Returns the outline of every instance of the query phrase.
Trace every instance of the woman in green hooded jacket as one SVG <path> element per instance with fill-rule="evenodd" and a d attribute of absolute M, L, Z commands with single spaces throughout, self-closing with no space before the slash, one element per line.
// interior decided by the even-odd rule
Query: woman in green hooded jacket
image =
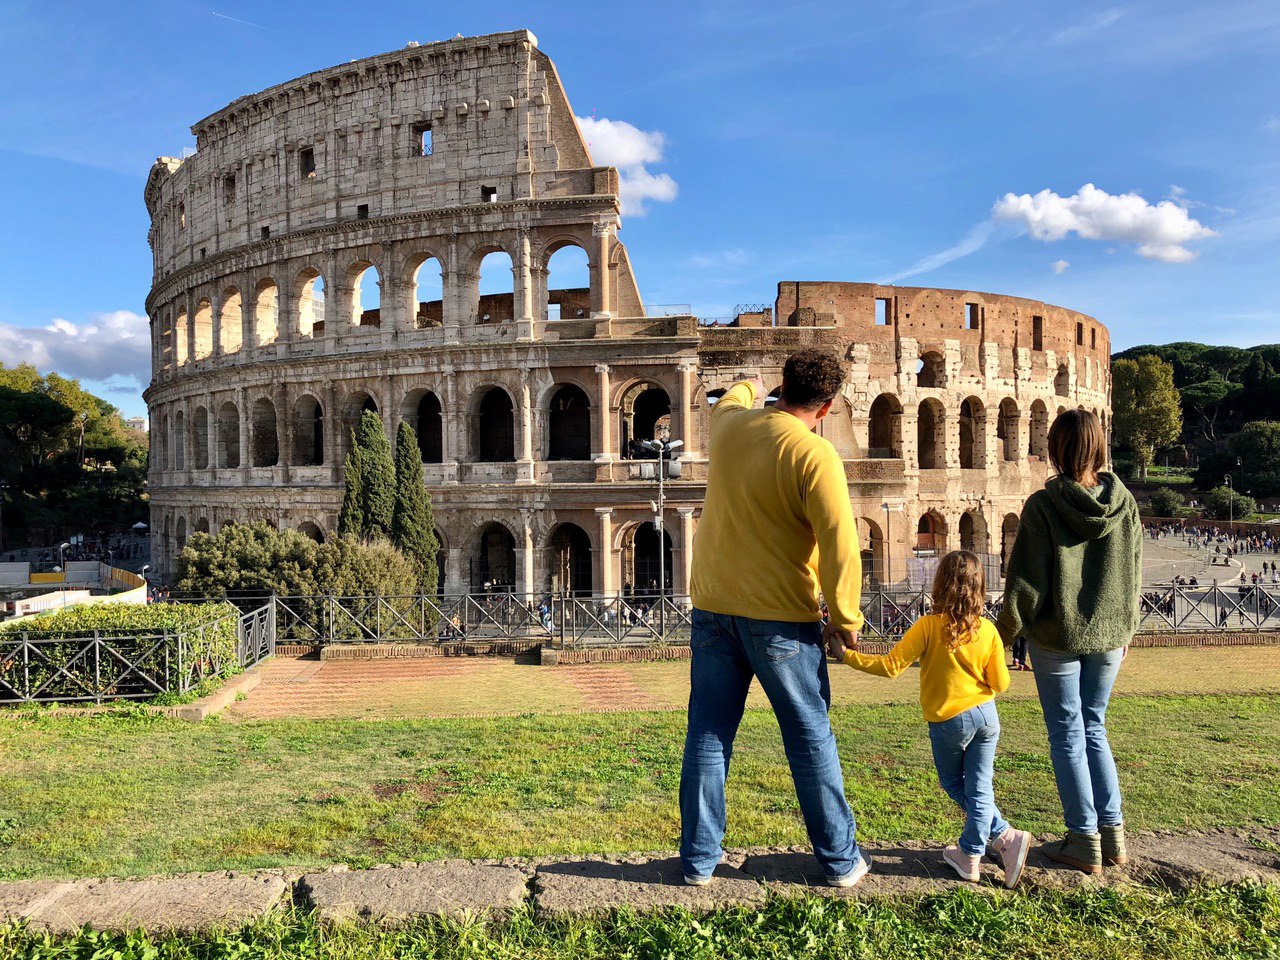
<path fill-rule="evenodd" d="M 1105 725 L 1106 711 L 1115 678 L 1138 623 L 1141 580 L 1142 529 L 1135 500 L 1116 475 L 1106 471 L 1106 441 L 1097 415 L 1084 410 L 1069 410 L 1057 417 L 1048 434 L 1049 457 L 1056 474 L 1024 506 L 1006 573 L 1004 604 L 996 625 L 1007 644 L 1020 636 L 1027 639 L 1050 744 L 1050 752 L 1067 830 L 1065 838 L 1044 848 L 1047 857 L 1092 874 L 1102 873 L 1103 866 L 1126 863 L 1120 788 Z"/>

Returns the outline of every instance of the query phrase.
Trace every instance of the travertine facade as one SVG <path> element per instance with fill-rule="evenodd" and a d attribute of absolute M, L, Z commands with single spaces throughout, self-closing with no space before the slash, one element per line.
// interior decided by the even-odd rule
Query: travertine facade
<path fill-rule="evenodd" d="M 411 47 L 318 72 L 239 100 L 194 126 L 198 150 L 190 158 L 157 160 L 146 189 L 155 272 L 148 304 L 153 340 L 151 496 L 156 570 L 164 577 L 190 533 L 259 518 L 321 538 L 333 533 L 350 430 L 364 408 L 378 411 L 392 436 L 402 419 L 416 427 L 444 550 L 445 590 L 458 593 L 497 583 L 527 594 L 560 588 L 605 595 L 645 589 L 659 577 L 652 462 L 636 459 L 634 441 L 661 435 L 683 440 L 681 478 L 669 483 L 665 521 L 671 585 L 683 590 L 706 473 L 703 438 L 707 411 L 717 392 L 745 373 L 777 382 L 787 353 L 809 344 L 835 350 L 850 363 L 850 381 L 822 429 L 844 456 L 870 575 L 898 582 L 907 575 L 909 555 L 963 545 L 995 554 L 1007 548 L 1022 500 L 1045 479 L 1045 439 L 1050 418 L 1067 405 L 1091 408 L 1109 420 L 1109 335 L 1093 318 L 1034 301 L 980 293 L 841 283 L 780 282 L 774 312 L 743 313 L 729 325 L 704 325 L 692 316 L 647 317 L 619 232 L 618 173 L 593 166 L 552 63 L 525 31 Z M 548 262 L 566 246 L 586 251 L 588 289 L 549 290 Z M 495 252 L 510 258 L 509 293 L 479 294 L 480 262 Z"/>

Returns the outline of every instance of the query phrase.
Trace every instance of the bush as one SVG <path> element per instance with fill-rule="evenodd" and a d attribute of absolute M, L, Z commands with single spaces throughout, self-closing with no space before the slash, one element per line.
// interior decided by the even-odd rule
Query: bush
<path fill-rule="evenodd" d="M 19 622 L 0 625 L 0 646 L 25 634 L 38 653 L 30 656 L 26 675 L 19 659 L 0 655 L 0 682 L 27 692 L 42 688 L 42 699 L 114 699 L 128 696 L 147 697 L 161 693 L 137 674 L 145 674 L 171 694 L 238 667 L 236 619 L 236 607 L 226 603 L 144 605 L 107 603 L 72 607 Z M 107 652 L 96 658 L 85 654 L 84 640 L 96 634 L 132 664 L 132 668 Z M 167 629 L 172 636 L 168 645 L 155 639 Z M 182 671 L 179 675 L 178 636 L 182 636 Z"/>
<path fill-rule="evenodd" d="M 1151 492 L 1150 498 L 1151 511 L 1154 516 L 1172 518 L 1177 516 L 1179 511 L 1186 501 L 1182 494 L 1168 487 L 1160 487 Z"/>
<path fill-rule="evenodd" d="M 1221 520 L 1246 520 L 1257 511 L 1257 504 L 1253 498 L 1224 486 L 1220 486 L 1210 491 L 1204 498 L 1206 515 L 1211 518 Z"/>

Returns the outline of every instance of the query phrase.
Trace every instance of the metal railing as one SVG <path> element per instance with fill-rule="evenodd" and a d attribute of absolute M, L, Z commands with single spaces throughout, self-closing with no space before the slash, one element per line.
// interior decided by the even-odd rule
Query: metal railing
<path fill-rule="evenodd" d="M 232 626 L 235 632 L 235 656 L 240 667 L 252 666 L 275 652 L 276 620 L 270 603 L 241 614 L 231 614 L 181 632 L 169 630 L 97 630 L 87 634 L 26 630 L 0 634 L 0 704 L 55 702 L 73 703 L 147 700 L 165 694 L 185 694 L 231 665 L 212 652 L 218 646 L 205 642 L 207 632 Z"/>

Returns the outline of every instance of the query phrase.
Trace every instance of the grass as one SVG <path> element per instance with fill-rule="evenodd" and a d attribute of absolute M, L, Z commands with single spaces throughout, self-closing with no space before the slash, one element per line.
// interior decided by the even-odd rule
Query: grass
<path fill-rule="evenodd" d="M 351 925 L 323 926 L 311 914 L 291 912 L 267 918 L 236 931 L 197 936 L 83 933 L 59 939 L 15 926 L 0 927 L 0 955 L 21 960 L 113 957 L 122 960 L 218 960 L 234 958 L 290 958 L 398 960 L 551 960 L 625 957 L 634 960 L 699 960 L 705 958 L 910 958 L 937 960 L 963 955 L 978 960 L 1050 960 L 1160 958 L 1228 960 L 1273 957 L 1280 951 L 1280 889 L 1245 887 L 1182 893 L 1101 891 L 997 898 L 964 891 L 913 900 L 871 903 L 821 898 L 770 899 L 762 909 L 729 909 L 698 917 L 677 910 L 639 916 L 625 911 L 599 920 L 543 921 L 522 910 L 505 922 L 428 920 L 396 928 Z"/>
<path fill-rule="evenodd" d="M 150 716 L 60 717 L 16 714 L 0 721 L 0 876 L 7 878 L 120 875 L 280 866 L 315 867 L 341 861 L 357 866 L 412 860 L 672 849 L 678 834 L 676 792 L 685 720 L 681 713 L 654 712 L 473 719 L 212 721 L 194 725 Z M 1267 825 L 1280 824 L 1280 699 L 1273 696 L 1122 697 L 1113 702 L 1109 723 L 1126 794 L 1126 821 L 1135 829 Z M 960 817 L 936 786 L 925 729 L 915 705 L 843 705 L 833 711 L 850 797 L 864 839 L 951 841 L 959 831 Z M 805 842 L 774 718 L 765 710 L 749 710 L 739 734 L 729 792 L 731 846 Z M 1038 704 L 1024 700 L 1005 702 L 996 790 L 1014 824 L 1039 832 L 1062 828 Z"/>

